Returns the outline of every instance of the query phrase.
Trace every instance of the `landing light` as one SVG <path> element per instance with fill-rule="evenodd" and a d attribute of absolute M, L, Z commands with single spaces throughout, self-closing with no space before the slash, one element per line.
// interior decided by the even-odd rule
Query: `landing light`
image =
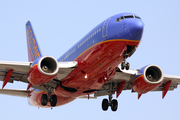
<path fill-rule="evenodd" d="M 89 76 L 87 74 L 83 77 L 85 77 L 85 79 Z"/>

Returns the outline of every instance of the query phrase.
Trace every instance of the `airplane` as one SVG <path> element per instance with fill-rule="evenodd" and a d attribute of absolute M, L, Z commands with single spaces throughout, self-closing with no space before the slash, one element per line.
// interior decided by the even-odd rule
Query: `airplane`
<path fill-rule="evenodd" d="M 169 90 L 174 90 L 180 83 L 180 76 L 169 75 L 165 75 L 160 67 L 156 65 L 150 64 L 136 70 L 131 70 L 129 62 L 127 62 L 127 58 L 131 57 L 136 50 L 142 38 L 144 26 L 142 19 L 138 15 L 131 13 L 120 13 L 106 19 L 94 28 L 65 53 L 57 59 L 51 56 L 44 56 L 41 51 L 30 20 L 26 24 L 27 49 L 29 62 L 0 61 L 0 80 L 3 81 L 2 89 L 0 89 L 0 94 L 2 94 L 23 97 L 27 97 L 30 105 L 38 107 L 51 108 L 66 104 L 78 98 L 84 98 L 91 99 L 106 95 L 109 97 L 102 100 L 102 110 L 107 111 L 110 106 L 112 111 L 116 111 L 118 107 L 118 101 L 112 97 L 116 92 L 116 97 L 117 99 L 123 90 L 129 90 L 138 93 L 138 100 L 142 94 L 145 94 L 151 91 L 162 91 L 162 97 L 163 99 Z M 16 81 L 27 83 L 27 90 L 9 89 L 4 89 L 7 83 L 12 83 Z"/>

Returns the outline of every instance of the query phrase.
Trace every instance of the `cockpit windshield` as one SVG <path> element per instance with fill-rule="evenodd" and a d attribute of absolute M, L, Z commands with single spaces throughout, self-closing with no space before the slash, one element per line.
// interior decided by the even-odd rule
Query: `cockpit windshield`
<path fill-rule="evenodd" d="M 142 19 L 140 17 L 133 15 L 127 15 L 119 17 L 116 19 L 116 22 L 118 22 L 124 19 L 133 18 Z"/>
<path fill-rule="evenodd" d="M 124 16 L 123 15 L 124 19 L 129 18 L 134 18 L 134 16 L 132 15 L 127 15 L 129 16 Z"/>

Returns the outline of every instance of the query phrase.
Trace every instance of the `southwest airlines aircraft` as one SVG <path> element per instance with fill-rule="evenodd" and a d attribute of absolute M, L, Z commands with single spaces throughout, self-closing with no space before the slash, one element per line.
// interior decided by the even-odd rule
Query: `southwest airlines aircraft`
<path fill-rule="evenodd" d="M 103 99 L 102 104 L 102 108 L 105 112 L 110 106 L 112 111 L 116 111 L 118 107 L 118 101 L 111 96 L 116 93 L 116 99 L 121 94 L 122 90 L 130 90 L 138 93 L 138 99 L 144 94 L 150 91 L 162 91 L 162 97 L 163 99 L 169 90 L 174 90 L 180 82 L 180 76 L 164 75 L 160 67 L 156 65 L 147 65 L 137 70 L 129 70 L 130 64 L 125 60 L 135 52 L 141 40 L 144 28 L 144 24 L 140 17 L 132 13 L 121 13 L 108 18 L 93 29 L 58 59 L 50 56 L 43 56 L 30 21 L 26 22 L 26 31 L 28 55 L 29 62 L 18 62 L 0 61 L 0 80 L 4 82 L 1 90 L 0 88 L 0 94 L 12 95 L 14 96 L 27 97 L 30 105 L 41 107 L 50 107 L 50 108 L 66 104 L 80 97 L 89 99 L 101 96 L 108 95 L 108 99 Z M 12 83 L 15 81 L 20 81 L 28 84 L 27 86 L 27 90 L 4 89 L 7 83 Z M 94 96 L 89 97 L 92 93 Z"/>

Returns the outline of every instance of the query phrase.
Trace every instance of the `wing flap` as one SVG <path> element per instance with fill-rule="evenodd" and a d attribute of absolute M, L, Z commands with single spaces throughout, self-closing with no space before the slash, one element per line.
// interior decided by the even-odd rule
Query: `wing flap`
<path fill-rule="evenodd" d="M 11 83 L 15 82 L 14 81 L 14 80 L 17 81 L 21 81 L 27 83 L 29 83 L 27 79 L 27 74 L 30 68 L 30 66 L 31 62 L 20 62 L 4 61 L 0 61 L 0 81 L 3 81 L 6 74 L 8 70 L 13 69 L 13 72 L 8 82 Z"/>
<path fill-rule="evenodd" d="M 23 90 L 9 89 L 0 89 L 0 94 L 7 95 L 15 96 L 22 97 L 28 97 L 29 96 L 29 92 L 31 91 Z"/>
<path fill-rule="evenodd" d="M 77 98 L 86 99 L 97 99 L 97 97 L 87 96 L 81 96 Z"/>

